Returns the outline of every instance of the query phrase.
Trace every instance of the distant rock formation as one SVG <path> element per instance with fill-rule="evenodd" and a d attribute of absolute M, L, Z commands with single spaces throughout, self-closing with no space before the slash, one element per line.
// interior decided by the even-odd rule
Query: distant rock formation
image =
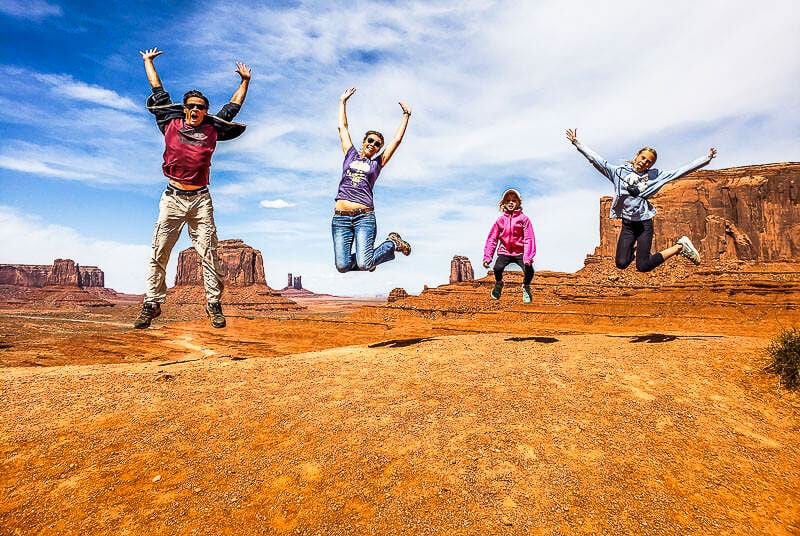
<path fill-rule="evenodd" d="M 223 306 L 229 306 L 250 311 L 290 311 L 304 308 L 292 300 L 282 296 L 267 285 L 264 271 L 262 253 L 238 239 L 219 240 L 217 252 L 221 263 L 224 276 L 224 289 L 222 299 Z M 187 248 L 179 253 L 175 286 L 169 290 L 167 302 L 185 305 L 200 305 L 206 303 L 202 277 L 202 264 L 199 256 L 193 248 Z"/>
<path fill-rule="evenodd" d="M 303 291 L 305 290 L 302 284 L 302 276 L 300 275 L 293 276 L 293 273 L 287 273 L 287 285 L 280 291 L 288 291 L 292 290 Z M 309 294 L 313 294 L 312 292 L 308 291 Z"/>
<path fill-rule="evenodd" d="M 70 259 L 56 259 L 52 266 L 46 265 L 0 264 L 0 285 L 12 285 L 33 288 L 42 288 L 48 286 L 55 286 L 85 288 L 89 287 L 104 288 L 104 272 L 96 266 L 81 266 Z"/>
<path fill-rule="evenodd" d="M 52 265 L 0 264 L 0 306 L 27 307 L 31 306 L 62 307 L 110 307 L 118 303 L 141 300 L 140 296 L 121 294 L 104 286 L 104 273 L 100 268 L 93 266 L 82 266 L 70 259 L 56 259 Z"/>
<path fill-rule="evenodd" d="M 797 262 L 800 258 L 800 163 L 779 163 L 712 170 L 701 170 L 668 184 L 652 201 L 658 212 L 655 218 L 653 251 L 661 250 L 675 243 L 676 239 L 683 235 L 688 235 L 700 252 L 704 265 L 718 261 Z M 601 257 L 614 257 L 621 221 L 609 219 L 611 197 L 603 197 L 600 202 L 600 243 L 593 255 Z"/>
<path fill-rule="evenodd" d="M 390 303 L 398 301 L 408 297 L 408 293 L 402 288 L 394 288 L 389 294 L 387 298 L 387 302 Z"/>
<path fill-rule="evenodd" d="M 226 287 L 245 287 L 255 285 L 267 285 L 261 252 L 249 246 L 239 239 L 221 240 L 218 244 L 217 251 L 222 267 Z M 199 256 L 194 248 L 189 248 L 180 252 L 178 260 L 178 266 L 175 283 L 176 286 L 195 286 L 203 284 L 202 267 Z"/>
<path fill-rule="evenodd" d="M 451 268 L 449 282 L 452 283 L 468 281 L 474 280 L 474 274 L 471 262 L 467 257 L 455 255 L 451 262 Z"/>

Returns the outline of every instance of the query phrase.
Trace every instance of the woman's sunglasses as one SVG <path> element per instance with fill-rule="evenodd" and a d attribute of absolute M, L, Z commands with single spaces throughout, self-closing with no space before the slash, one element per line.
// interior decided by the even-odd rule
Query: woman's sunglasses
<path fill-rule="evenodd" d="M 369 137 L 365 140 L 365 143 L 370 144 L 376 147 L 376 148 L 380 148 L 382 145 L 382 141 L 381 143 L 380 139 Z"/>
<path fill-rule="evenodd" d="M 188 104 L 184 104 L 184 107 L 191 110 L 193 109 L 198 110 L 206 110 L 207 106 L 203 104 L 190 103 Z"/>

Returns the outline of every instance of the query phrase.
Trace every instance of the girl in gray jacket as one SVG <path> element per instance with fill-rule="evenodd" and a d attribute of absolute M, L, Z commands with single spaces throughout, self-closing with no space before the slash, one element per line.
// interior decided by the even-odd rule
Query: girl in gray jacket
<path fill-rule="evenodd" d="M 614 195 L 610 212 L 610 218 L 622 219 L 622 226 L 616 249 L 615 262 L 619 269 L 625 269 L 634 259 L 634 245 L 637 271 L 646 272 L 653 270 L 671 257 L 680 254 L 686 257 L 696 265 L 700 265 L 700 255 L 688 237 L 684 236 L 678 239 L 674 245 L 653 255 L 650 254 L 653 235 L 652 219 L 656 213 L 655 207 L 650 203 L 649 198 L 657 193 L 665 184 L 690 172 L 706 166 L 716 155 L 716 148 L 710 148 L 707 155 L 671 171 L 661 171 L 652 167 L 658 157 L 655 149 L 648 147 L 641 148 L 632 160 L 624 163 L 620 166 L 610 165 L 608 161 L 578 141 L 576 129 L 567 129 L 566 134 L 567 138 L 589 161 L 597 170 L 611 181 L 614 189 Z"/>

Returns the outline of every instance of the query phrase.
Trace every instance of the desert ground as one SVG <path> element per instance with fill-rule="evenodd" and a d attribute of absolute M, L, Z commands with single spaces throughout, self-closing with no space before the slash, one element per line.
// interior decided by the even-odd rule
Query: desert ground
<path fill-rule="evenodd" d="M 734 322 L 707 330 L 695 320 L 679 331 L 636 330 L 636 323 L 608 323 L 581 331 L 582 322 L 493 322 L 419 318 L 394 320 L 384 313 L 364 314 L 360 304 L 344 304 L 337 315 L 328 300 L 319 308 L 265 317 L 230 314 L 228 328 L 214 331 L 205 319 L 168 309 L 149 331 L 129 328 L 135 308 L 117 307 L 99 312 L 5 308 L 0 315 L 0 534 L 800 534 L 800 397 L 762 371 L 771 330 L 742 337 Z"/>

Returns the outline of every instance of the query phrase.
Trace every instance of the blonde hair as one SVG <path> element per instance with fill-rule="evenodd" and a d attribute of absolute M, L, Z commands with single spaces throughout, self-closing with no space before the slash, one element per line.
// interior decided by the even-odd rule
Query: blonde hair
<path fill-rule="evenodd" d="M 645 146 L 638 150 L 636 154 L 634 155 L 633 159 L 627 161 L 627 162 L 632 164 L 636 157 L 638 157 L 642 152 L 647 151 L 651 152 L 653 154 L 654 158 L 653 162 L 654 164 L 657 159 L 657 153 L 655 149 L 651 147 L 647 146 Z"/>

